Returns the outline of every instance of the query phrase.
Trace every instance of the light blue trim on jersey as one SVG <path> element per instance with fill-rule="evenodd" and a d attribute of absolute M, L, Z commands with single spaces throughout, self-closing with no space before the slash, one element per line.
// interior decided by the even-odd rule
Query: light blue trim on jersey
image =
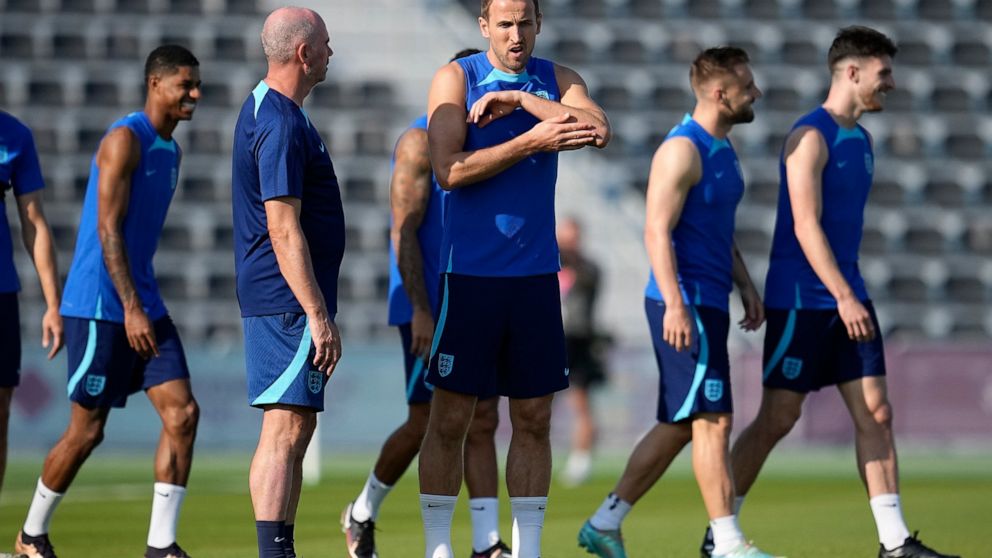
<path fill-rule="evenodd" d="M 148 150 L 148 154 L 156 150 L 163 150 L 168 151 L 172 153 L 176 153 L 176 149 L 175 142 L 171 140 L 167 141 L 162 138 L 156 134 L 156 136 L 152 144 Z"/>
<path fill-rule="evenodd" d="M 702 305 L 701 292 L 700 286 L 697 281 L 695 284 L 695 290 L 694 303 L 697 307 Z"/>
<path fill-rule="evenodd" d="M 430 359 L 433 359 L 434 355 L 436 354 L 445 325 L 449 303 L 449 294 L 448 275 L 446 274 L 444 278 L 444 293 L 443 300 L 432 344 L 430 355 Z"/>
<path fill-rule="evenodd" d="M 423 359 L 418 357 L 415 363 L 407 389 L 407 400 L 409 401 L 413 394 L 415 388 L 425 368 Z"/>
<path fill-rule="evenodd" d="M 533 81 L 541 85 L 546 85 L 539 77 L 530 75 L 526 70 L 519 74 L 515 74 L 504 72 L 498 69 L 493 68 L 486 77 L 474 86 L 479 87 L 500 81 L 511 83 L 527 83 Z"/>
<path fill-rule="evenodd" d="M 714 138 L 712 143 L 708 154 L 708 158 L 712 158 L 715 154 L 724 149 L 730 149 L 731 146 L 729 142 L 726 138 L 722 139 Z"/>
<path fill-rule="evenodd" d="M 270 88 L 264 81 L 261 81 L 252 92 L 254 99 L 254 109 L 253 114 L 256 118 L 261 105 L 262 101 Z"/>
<path fill-rule="evenodd" d="M 846 140 L 853 139 L 858 139 L 863 141 L 867 141 L 860 127 L 850 128 L 845 128 L 839 125 L 837 134 L 833 143 L 833 148 L 835 148 L 841 143 Z"/>
<path fill-rule="evenodd" d="M 446 269 L 446 273 L 452 273 L 453 269 L 453 245 L 449 250 L 449 255 L 448 264 Z M 559 258 L 560 260 L 560 256 L 559 254 Z"/>
<path fill-rule="evenodd" d="M 101 320 L 103 316 L 102 293 L 100 293 L 97 298 L 94 318 L 97 320 Z"/>
<path fill-rule="evenodd" d="M 696 395 L 705 375 L 708 367 L 709 349 L 705 329 L 697 311 L 693 309 L 694 316 L 700 339 L 700 350 L 692 385 L 684 402 L 673 418 L 673 422 L 677 422 L 690 416 L 696 399 Z"/>
<path fill-rule="evenodd" d="M 280 402 L 279 401 L 299 374 L 309 354 L 312 339 L 308 318 L 302 336 L 301 342 L 293 359 L 289 365 L 281 374 L 273 384 L 271 385 L 250 404 L 254 405 L 274 404 Z"/>
<path fill-rule="evenodd" d="M 787 350 L 795 334 L 795 327 L 797 319 L 797 311 L 802 308 L 800 292 L 800 287 L 796 283 L 795 290 L 795 304 L 794 308 L 790 310 L 784 330 L 781 339 L 768 363 L 763 371 L 763 379 L 767 380 L 771 373 L 778 365 L 784 357 Z"/>
<path fill-rule="evenodd" d="M 68 396 L 71 397 L 76 387 L 91 365 L 95 356 L 97 340 L 97 325 L 95 320 L 89 320 L 87 342 L 83 357 L 70 379 L 68 383 L 67 390 Z"/>

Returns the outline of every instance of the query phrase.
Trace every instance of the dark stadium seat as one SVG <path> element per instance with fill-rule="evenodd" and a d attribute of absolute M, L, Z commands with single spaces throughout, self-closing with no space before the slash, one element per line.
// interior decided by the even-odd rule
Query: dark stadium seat
<path fill-rule="evenodd" d="M 980 19 L 987 21 L 992 21 L 992 0 L 976 0 L 974 7 L 975 15 Z"/>
<path fill-rule="evenodd" d="M 395 92 L 392 85 L 386 81 L 369 81 L 361 82 L 358 87 L 356 99 L 357 103 L 364 107 L 378 107 L 383 108 L 395 105 Z"/>
<path fill-rule="evenodd" d="M 212 202 L 216 201 L 214 189 L 214 181 L 212 177 L 204 175 L 194 174 L 184 169 L 181 174 L 180 183 L 177 187 L 176 191 L 176 195 L 185 201 Z"/>
<path fill-rule="evenodd" d="M 114 59 L 139 59 L 146 55 L 141 53 L 141 40 L 137 32 L 130 30 L 119 29 L 113 31 L 106 36 L 106 57 Z"/>
<path fill-rule="evenodd" d="M 231 90 L 231 86 L 228 82 L 222 81 L 208 81 L 201 84 L 200 90 L 201 96 L 198 104 L 207 107 L 234 108 L 232 101 Z"/>
<path fill-rule="evenodd" d="M 906 202 L 905 193 L 901 185 L 897 182 L 893 180 L 888 180 L 884 178 L 876 177 L 872 185 L 869 195 L 869 203 L 873 205 L 895 207 L 901 206 Z"/>
<path fill-rule="evenodd" d="M 586 18 L 602 18 L 608 16 L 608 11 L 607 0 L 571 0 L 568 10 L 568 15 L 578 16 Z"/>
<path fill-rule="evenodd" d="M 35 56 L 34 38 L 28 30 L 18 31 L 8 29 L 3 31 L 0 37 L 0 55 L 5 59 L 29 59 Z"/>
<path fill-rule="evenodd" d="M 193 244 L 191 232 L 185 223 L 174 223 L 167 221 L 163 229 L 159 243 L 160 247 L 168 250 L 181 251 L 189 251 Z"/>
<path fill-rule="evenodd" d="M 92 13 L 97 11 L 96 0 L 61 0 L 60 5 L 60 12 L 65 13 Z"/>
<path fill-rule="evenodd" d="M 914 254 L 920 254 L 935 255 L 940 254 L 944 251 L 945 245 L 945 240 L 944 235 L 931 224 L 923 223 L 910 223 L 909 229 L 906 232 L 904 240 L 907 251 Z"/>
<path fill-rule="evenodd" d="M 969 194 L 965 188 L 960 184 L 947 178 L 941 179 L 931 179 L 925 186 L 924 191 L 924 195 L 927 201 L 942 206 L 956 208 L 964 207 L 969 201 Z"/>
<path fill-rule="evenodd" d="M 38 13 L 42 11 L 42 3 L 37 0 L 7 0 L 4 11 L 10 13 Z"/>
<path fill-rule="evenodd" d="M 747 16 L 751 18 L 764 19 L 777 19 L 780 15 L 780 4 L 778 0 L 745 0 L 744 5 L 744 11 Z"/>
<path fill-rule="evenodd" d="M 691 34 L 681 34 L 671 39 L 668 48 L 669 55 L 674 62 L 681 64 L 688 64 L 692 62 L 703 48 L 711 45 L 704 45 L 699 41 L 699 37 Z"/>
<path fill-rule="evenodd" d="M 956 12 L 954 0 L 918 0 L 917 5 L 917 16 L 925 20 L 939 20 L 941 21 L 953 19 Z"/>
<path fill-rule="evenodd" d="M 897 4 L 897 0 L 861 0 L 860 5 L 860 12 L 862 17 L 870 19 L 895 19 L 899 13 Z"/>
<path fill-rule="evenodd" d="M 216 128 L 194 128 L 188 132 L 189 134 L 189 146 L 190 152 L 200 154 L 209 154 L 218 155 L 230 151 L 230 143 L 226 135 Z"/>
<path fill-rule="evenodd" d="M 116 11 L 120 13 L 143 14 L 151 13 L 150 4 L 155 0 L 117 0 Z"/>
<path fill-rule="evenodd" d="M 829 20 L 836 19 L 840 12 L 838 7 L 833 0 L 802 0 L 802 14 L 807 18 L 813 20 Z"/>
<path fill-rule="evenodd" d="M 929 42 L 925 39 L 920 37 L 907 37 L 899 41 L 898 46 L 899 47 L 898 58 L 899 63 L 916 66 L 931 66 L 934 62 L 933 49 Z"/>
<path fill-rule="evenodd" d="M 44 78 L 38 78 L 30 81 L 28 85 L 28 93 L 30 102 L 35 105 L 50 107 L 55 106 L 63 106 L 66 102 L 66 97 L 63 85 L 60 81 L 55 81 Z"/>
<path fill-rule="evenodd" d="M 974 160 L 983 160 L 988 154 L 988 149 L 982 138 L 975 131 L 964 128 L 955 128 L 950 130 L 947 138 L 945 142 L 945 149 L 948 155 L 957 159 Z"/>
<path fill-rule="evenodd" d="M 214 55 L 217 59 L 225 61 L 244 61 L 249 58 L 248 53 L 249 51 L 245 43 L 245 37 L 242 35 L 218 35 L 213 38 Z"/>
<path fill-rule="evenodd" d="M 386 156 L 390 154 L 392 149 L 392 138 L 387 137 L 387 133 L 385 130 L 376 128 L 371 126 L 361 126 L 361 124 L 355 134 L 355 152 L 359 155 Z"/>
<path fill-rule="evenodd" d="M 913 93 L 904 87 L 899 87 L 897 81 L 897 89 L 888 92 L 886 100 L 885 110 L 893 112 L 910 112 L 916 110 L 917 106 Z"/>
<path fill-rule="evenodd" d="M 237 286 L 236 277 L 232 274 L 212 274 L 208 280 L 208 293 L 210 298 L 217 300 L 232 299 L 237 290 Z"/>
<path fill-rule="evenodd" d="M 203 8 L 204 0 L 167 0 L 166 5 L 166 13 L 175 14 L 190 14 L 194 15 L 203 13 Z"/>
<path fill-rule="evenodd" d="M 648 50 L 641 40 L 635 37 L 618 37 L 610 46 L 608 50 L 610 58 L 614 61 L 625 64 L 644 64 L 651 63 L 652 58 Z"/>
<path fill-rule="evenodd" d="M 771 85 L 764 88 L 764 97 L 761 101 L 765 107 L 771 110 L 775 110 L 793 113 L 798 113 L 803 110 L 807 109 L 800 95 L 795 89 L 790 86 L 784 85 Z"/>
<path fill-rule="evenodd" d="M 927 300 L 927 286 L 920 278 L 912 276 L 899 276 L 892 278 L 888 285 L 887 289 L 891 297 L 897 300 L 908 302 L 923 302 Z"/>
<path fill-rule="evenodd" d="M 665 85 L 659 85 L 653 89 L 650 95 L 650 101 L 654 110 L 668 110 L 677 111 L 682 110 L 686 111 L 691 109 L 694 104 L 694 98 L 691 93 L 684 87 Z"/>
<path fill-rule="evenodd" d="M 187 296 L 187 290 L 186 279 L 181 272 L 177 273 L 167 268 L 165 269 L 156 269 L 156 281 L 163 297 L 167 299 L 171 298 L 182 299 Z M 166 240 L 164 236 L 162 240 Z"/>
<path fill-rule="evenodd" d="M 723 6 L 721 0 L 692 0 L 688 2 L 688 13 L 691 17 L 701 19 L 717 19 L 723 17 Z"/>
<path fill-rule="evenodd" d="M 971 273 L 959 272 L 953 275 L 949 278 L 945 288 L 947 295 L 951 302 L 975 304 L 983 304 L 989 301 L 990 290 L 989 286 L 985 285 L 980 278 Z"/>
<path fill-rule="evenodd" d="M 960 41 L 955 43 L 951 51 L 952 57 L 955 63 L 963 66 L 978 67 L 984 68 L 988 67 L 992 58 L 989 47 L 984 41 L 974 39 Z"/>
<path fill-rule="evenodd" d="M 654 19 L 662 17 L 664 13 L 663 4 L 663 0 L 628 0 L 628 12 L 635 17 L 647 19 Z"/>
<path fill-rule="evenodd" d="M 333 108 L 343 106 L 345 102 L 345 96 L 341 84 L 336 82 L 327 82 L 313 89 L 309 98 L 308 104 L 312 103 L 313 105 L 318 107 Z"/>
<path fill-rule="evenodd" d="M 368 176 L 349 176 L 343 180 L 342 194 L 347 201 L 372 202 L 376 201 L 376 188 L 375 181 Z"/>
<path fill-rule="evenodd" d="M 261 13 L 258 0 L 226 0 L 226 6 L 225 13 L 232 14 L 257 14 Z"/>
<path fill-rule="evenodd" d="M 95 81 L 89 80 L 84 84 L 83 99 L 86 106 L 95 106 L 116 107 L 120 106 L 121 102 L 117 82 L 113 81 Z"/>
<path fill-rule="evenodd" d="M 63 60 L 82 60 L 88 58 L 87 41 L 85 36 L 81 34 L 73 32 L 59 32 L 54 35 L 52 39 L 52 49 L 51 53 L 53 58 Z"/>
<path fill-rule="evenodd" d="M 822 47 L 810 38 L 805 39 L 795 37 L 786 40 L 781 49 L 783 60 L 790 64 L 801 65 L 810 65 L 823 63 L 824 55 Z"/>
<path fill-rule="evenodd" d="M 590 62 L 592 58 L 591 50 L 586 42 L 580 37 L 572 38 L 561 38 L 552 44 L 552 51 L 555 57 L 567 64 L 581 64 Z"/>
<path fill-rule="evenodd" d="M 934 109 L 943 112 L 966 112 L 973 109 L 972 100 L 968 92 L 957 84 L 941 84 L 936 87 L 931 96 L 931 102 Z"/>
<path fill-rule="evenodd" d="M 630 110 L 634 105 L 633 97 L 629 90 L 621 84 L 604 84 L 592 93 L 592 97 L 606 110 Z"/>

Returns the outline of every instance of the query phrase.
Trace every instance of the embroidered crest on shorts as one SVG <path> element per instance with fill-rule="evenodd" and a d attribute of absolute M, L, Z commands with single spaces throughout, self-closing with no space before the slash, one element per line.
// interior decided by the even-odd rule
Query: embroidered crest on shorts
<path fill-rule="evenodd" d="M 782 368 L 783 374 L 786 378 L 791 380 L 796 378 L 800 375 L 803 364 L 803 360 L 793 357 L 788 357 L 783 360 Z"/>
<path fill-rule="evenodd" d="M 86 376 L 85 389 L 86 393 L 91 396 L 97 396 L 104 391 L 106 380 L 106 376 L 88 375 Z"/>
<path fill-rule="evenodd" d="M 438 369 L 440 376 L 445 377 L 451 374 L 453 367 L 454 359 L 454 355 L 439 353 L 438 365 Z"/>
<path fill-rule="evenodd" d="M 317 370 L 310 370 L 308 377 L 308 388 L 311 393 L 316 394 L 320 393 L 323 385 L 324 374 Z"/>
<path fill-rule="evenodd" d="M 722 398 L 724 389 L 723 388 L 723 381 L 716 379 L 707 379 L 704 384 L 704 395 L 709 401 L 714 402 L 718 401 Z"/>

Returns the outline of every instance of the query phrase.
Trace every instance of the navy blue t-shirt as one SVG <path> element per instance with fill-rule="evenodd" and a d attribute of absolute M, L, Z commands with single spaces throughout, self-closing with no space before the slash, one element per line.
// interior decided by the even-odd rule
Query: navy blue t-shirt
<path fill-rule="evenodd" d="M 345 223 L 339 187 L 331 159 L 322 140 L 303 109 L 261 81 L 244 103 L 237 122 L 234 137 L 232 187 L 237 293 L 243 317 L 304 311 L 282 275 L 270 240 L 264 202 L 279 197 L 294 197 L 301 200 L 300 224 L 308 246 L 315 277 L 331 316 L 336 315 L 338 275 L 345 248 Z"/>
<path fill-rule="evenodd" d="M 17 292 L 20 288 L 17 274 L 14 266 L 12 244 L 9 225 L 6 215 L 5 206 L 7 190 L 12 190 L 15 197 L 23 195 L 44 187 L 38 156 L 30 130 L 22 122 L 0 110 L 0 293 Z"/>

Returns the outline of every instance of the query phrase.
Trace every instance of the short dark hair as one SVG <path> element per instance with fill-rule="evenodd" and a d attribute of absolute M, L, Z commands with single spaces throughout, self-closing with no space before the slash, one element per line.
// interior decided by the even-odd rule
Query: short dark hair
<path fill-rule="evenodd" d="M 472 48 L 467 48 L 457 52 L 448 62 L 453 62 L 456 60 L 477 54 L 481 53 L 482 51 L 478 49 Z"/>
<path fill-rule="evenodd" d="M 886 55 L 894 57 L 898 49 L 891 39 L 879 31 L 863 26 L 850 26 L 841 29 L 836 36 L 828 52 L 828 65 L 832 70 L 836 63 L 845 58 L 852 57 L 880 57 Z"/>
<path fill-rule="evenodd" d="M 741 64 L 746 64 L 750 62 L 747 52 L 738 47 L 726 46 L 707 48 L 699 53 L 690 67 L 690 82 L 693 88 L 719 74 L 732 73 L 735 67 Z"/>
<path fill-rule="evenodd" d="M 176 72 L 181 67 L 199 67 L 199 61 L 189 50 L 182 46 L 178 45 L 164 45 L 156 48 L 147 56 L 145 67 L 145 80 L 147 81 L 150 76 L 158 74 L 171 74 Z"/>
<path fill-rule="evenodd" d="M 490 6 L 493 0 L 481 0 L 481 15 L 484 19 L 488 19 L 488 14 Z M 532 0 L 537 15 L 541 15 L 541 12 L 539 0 Z"/>

